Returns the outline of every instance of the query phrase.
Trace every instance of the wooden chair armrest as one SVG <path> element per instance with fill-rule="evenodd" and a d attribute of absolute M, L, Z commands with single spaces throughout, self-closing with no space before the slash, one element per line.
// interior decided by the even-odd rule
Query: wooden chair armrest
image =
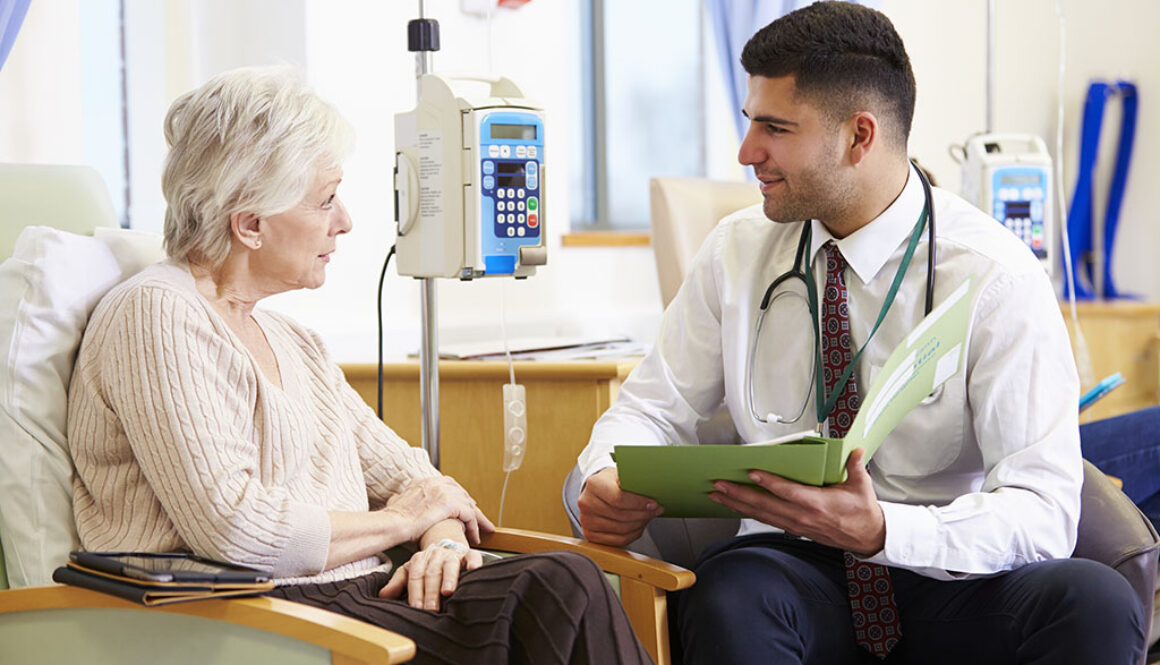
<path fill-rule="evenodd" d="M 575 538 L 525 530 L 501 528 L 483 537 L 480 548 L 521 553 L 533 553 L 564 550 L 582 553 L 593 559 L 602 570 L 618 575 L 623 579 L 634 579 L 665 591 L 674 591 L 690 587 L 696 581 L 693 572 L 679 566 L 619 548 L 595 544 Z"/>
<path fill-rule="evenodd" d="M 55 585 L 0 591 L 0 613 L 52 609 L 98 609 L 105 608 L 165 612 L 220 621 L 281 635 L 316 645 L 330 651 L 334 663 L 359 663 L 388 665 L 409 661 L 415 654 L 415 642 L 403 636 L 356 619 L 282 599 L 262 597 L 211 599 L 165 605 L 150 608 L 113 596 L 77 587 Z"/>

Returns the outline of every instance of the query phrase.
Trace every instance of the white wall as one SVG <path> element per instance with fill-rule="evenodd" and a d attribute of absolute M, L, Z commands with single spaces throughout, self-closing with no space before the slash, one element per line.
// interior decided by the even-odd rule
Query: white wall
<path fill-rule="evenodd" d="M 375 292 L 381 263 L 394 235 L 391 204 L 392 116 L 414 104 L 414 56 L 406 51 L 406 22 L 417 15 L 417 2 L 350 0 L 243 1 L 209 0 L 128 0 L 131 144 L 138 157 L 133 177 L 135 226 L 160 227 L 161 120 L 171 99 L 219 69 L 252 62 L 287 60 L 302 63 L 312 84 L 343 111 L 358 131 L 358 145 L 340 191 L 355 220 L 355 228 L 341 243 L 323 290 L 282 295 L 270 302 L 322 332 L 341 361 L 371 360 L 374 356 Z M 558 238 L 566 229 L 567 177 L 547 176 L 549 265 L 530 281 L 439 282 L 441 338 L 445 343 L 498 335 L 500 298 L 505 292 L 510 335 L 627 333 L 651 340 L 661 312 L 650 248 L 563 248 Z M 1160 81 L 1160 46 L 1153 37 L 1160 20 L 1160 4 L 1145 0 L 1063 0 L 1067 23 L 1065 184 L 1069 193 L 1074 183 L 1075 136 L 1088 77 L 1129 75 L 1139 83 L 1143 107 L 1118 241 L 1116 273 L 1121 286 L 1160 301 L 1160 263 L 1151 257 L 1160 244 L 1160 225 L 1151 225 L 1149 191 L 1160 167 L 1148 158 L 1160 144 L 1160 126 L 1150 122 L 1150 93 Z M 958 188 L 959 173 L 946 148 L 984 127 L 985 0 L 882 0 L 881 7 L 894 20 L 913 58 L 919 93 L 911 148 L 948 188 Z M 548 110 L 549 174 L 566 172 L 568 162 L 568 94 L 578 22 L 574 0 L 536 0 L 515 11 L 496 10 L 490 33 L 486 21 L 459 13 L 459 0 L 426 0 L 426 12 L 441 21 L 443 48 L 435 57 L 436 70 L 502 73 L 516 80 Z M 77 0 L 38 0 L 29 10 L 25 26 L 0 77 L 0 159 L 16 161 L 84 161 Z M 1037 132 L 1053 145 L 1057 40 L 1055 0 L 1024 0 L 998 3 L 996 130 Z M 413 280 L 390 276 L 385 297 L 389 356 L 414 351 L 418 345 L 418 286 Z M 730 130 L 718 134 L 709 172 L 734 175 Z"/>
<path fill-rule="evenodd" d="M 1154 37 L 1160 25 L 1160 4 L 1151 0 L 1063 0 L 1065 47 L 1063 185 L 1069 203 L 1076 178 L 1076 164 L 1083 103 L 1090 79 L 1132 78 L 1139 86 L 1141 106 L 1135 146 L 1114 251 L 1113 273 L 1120 290 L 1137 293 L 1152 301 L 1160 300 L 1160 262 L 1154 258 L 1160 247 L 1160 225 L 1154 223 L 1152 188 L 1160 179 L 1160 164 L 1149 159 L 1160 146 L 1160 129 L 1153 91 L 1160 90 L 1160 42 Z M 883 0 L 881 9 L 891 17 L 904 40 L 913 63 L 919 91 L 910 151 L 933 170 L 942 186 L 958 191 L 960 170 L 947 153 L 948 144 L 961 144 L 968 136 L 985 128 L 986 54 L 986 0 Z M 997 1 L 994 131 L 1037 133 L 1055 154 L 1059 34 L 1055 0 Z M 1116 136 L 1105 133 L 1102 147 L 1112 149 L 1101 161 L 1101 171 L 1113 161 Z M 1119 120 L 1110 103 L 1104 130 Z"/>

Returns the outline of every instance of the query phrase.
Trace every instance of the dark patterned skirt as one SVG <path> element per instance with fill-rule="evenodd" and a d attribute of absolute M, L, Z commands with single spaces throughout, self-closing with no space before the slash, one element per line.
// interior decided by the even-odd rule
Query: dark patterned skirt
<path fill-rule="evenodd" d="M 388 573 L 376 573 L 338 582 L 279 587 L 267 594 L 353 617 L 407 636 L 417 644 L 416 664 L 497 665 L 515 664 L 544 665 L 563 664 L 586 665 L 642 664 L 653 662 L 635 637 L 620 603 L 601 570 L 588 558 L 575 553 L 555 552 L 506 558 L 462 575 L 456 592 L 445 599 L 439 612 L 412 608 L 403 601 L 380 599 L 377 594 L 390 577 Z"/>

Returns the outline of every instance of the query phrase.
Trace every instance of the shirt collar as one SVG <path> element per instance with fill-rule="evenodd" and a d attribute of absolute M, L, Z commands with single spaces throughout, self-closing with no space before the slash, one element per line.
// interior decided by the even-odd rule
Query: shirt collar
<path fill-rule="evenodd" d="M 832 240 L 836 244 L 849 266 L 864 284 L 872 280 L 898 248 L 907 241 L 921 213 L 925 200 L 922 186 L 913 166 L 909 170 L 907 182 L 901 193 L 883 213 L 862 228 L 842 239 L 835 238 L 820 221 L 812 220 L 810 256 L 811 264 L 825 243 Z"/>

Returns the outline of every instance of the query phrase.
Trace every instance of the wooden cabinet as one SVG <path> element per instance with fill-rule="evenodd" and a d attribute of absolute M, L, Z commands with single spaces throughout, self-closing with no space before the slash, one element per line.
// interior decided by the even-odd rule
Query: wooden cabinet
<path fill-rule="evenodd" d="M 1126 382 L 1081 415 L 1081 422 L 1088 422 L 1159 404 L 1160 398 L 1160 304 L 1117 301 L 1077 303 L 1077 315 L 1091 361 L 1095 382 L 1115 372 L 1121 372 Z M 1069 304 L 1063 303 L 1063 314 L 1074 344 L 1074 333 Z"/>
<path fill-rule="evenodd" d="M 623 381 L 637 360 L 618 361 L 515 362 L 516 381 L 526 386 L 527 400 L 528 448 L 521 467 L 510 475 L 504 507 L 503 526 L 572 535 L 560 500 L 562 483 L 587 442 L 595 420 L 613 403 Z M 510 380 L 507 362 L 475 361 L 441 361 L 440 366 L 440 453 L 443 472 L 457 479 L 469 491 L 493 522 L 498 519 L 505 474 L 502 469 L 504 453 L 502 385 Z M 415 362 L 385 364 L 384 369 L 384 421 L 415 447 L 421 443 L 419 368 Z M 347 378 L 368 404 L 375 405 L 377 377 L 375 364 L 343 366 Z"/>
<path fill-rule="evenodd" d="M 621 384 L 638 360 L 632 359 L 614 361 L 516 362 L 516 380 L 527 389 L 528 449 L 521 468 L 511 473 L 504 505 L 503 526 L 570 535 L 570 528 L 560 501 L 561 484 L 588 440 L 594 422 L 615 401 Z M 481 361 L 444 361 L 440 363 L 440 417 L 442 470 L 465 486 L 489 517 L 497 521 L 504 483 L 502 385 L 509 380 L 507 362 Z M 1160 304 L 1117 302 L 1078 304 L 1078 314 L 1097 381 L 1119 370 L 1127 381 L 1082 415 L 1082 423 L 1160 404 Z M 419 370 L 416 361 L 384 365 L 384 406 L 386 423 L 413 445 L 421 445 Z M 377 376 L 373 363 L 343 366 L 347 378 L 369 405 L 375 405 Z M 1072 324 L 1066 303 L 1063 313 L 1070 332 Z"/>

